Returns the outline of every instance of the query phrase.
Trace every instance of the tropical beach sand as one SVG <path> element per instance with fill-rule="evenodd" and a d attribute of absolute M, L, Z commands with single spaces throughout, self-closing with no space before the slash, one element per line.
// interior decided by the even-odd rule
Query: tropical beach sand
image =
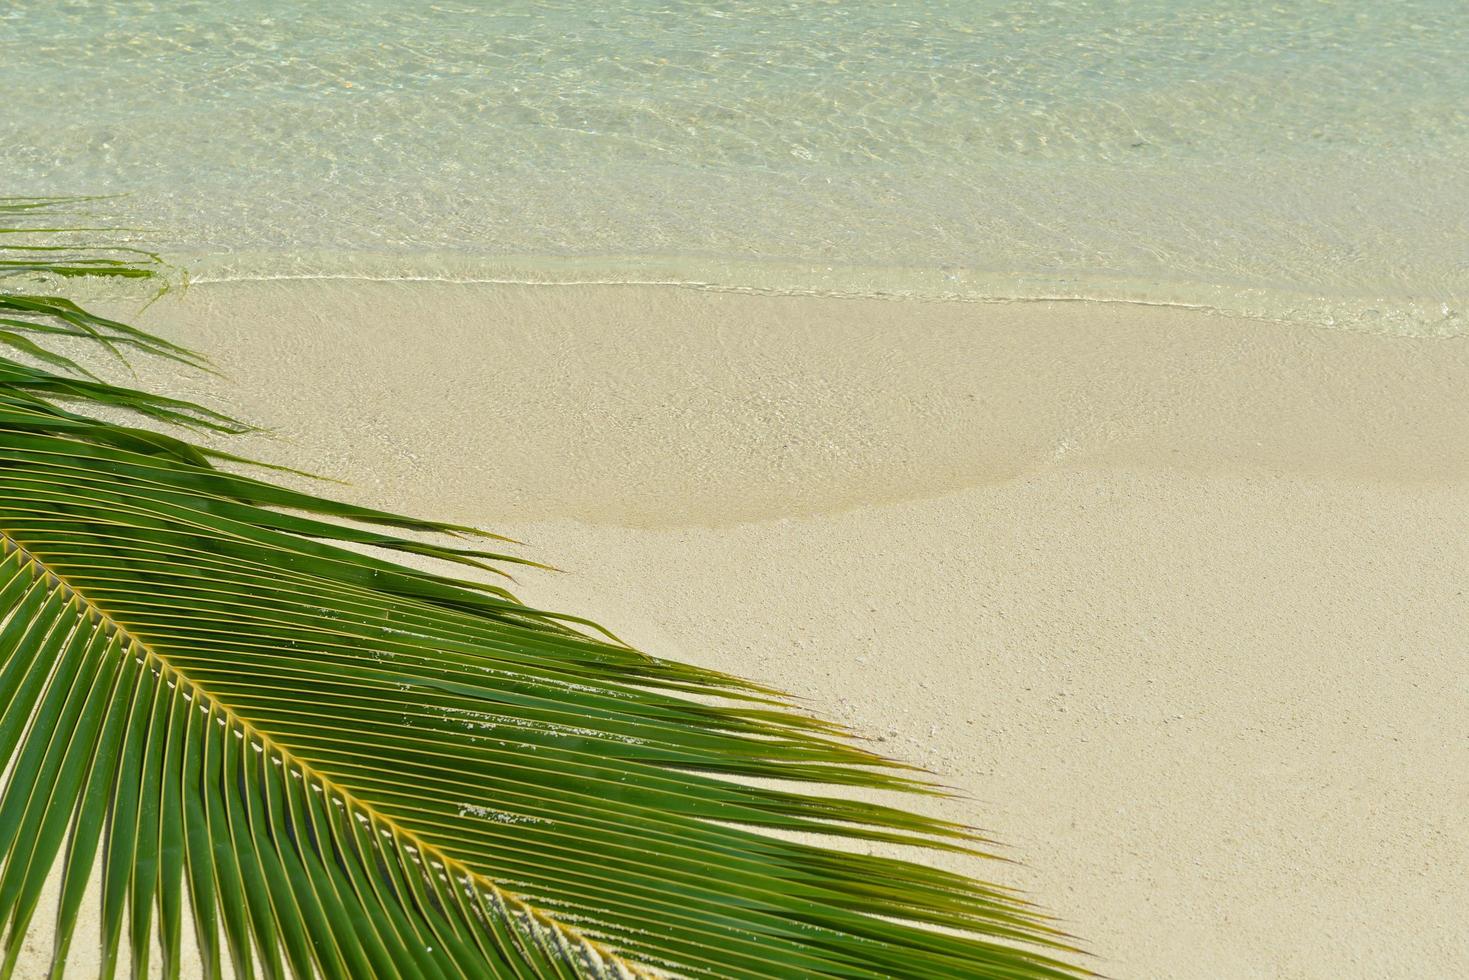
<path fill-rule="evenodd" d="M 526 554 L 566 570 L 519 574 L 523 599 L 595 617 L 640 648 L 778 684 L 966 794 L 934 809 L 985 826 L 1023 865 L 961 865 L 1030 892 L 1098 955 L 1091 966 L 1115 978 L 1469 976 L 1469 674 L 1469 531 L 1469 339 L 1414 339 L 1336 332 L 1122 304 L 952 304 L 732 294 L 665 287 L 322 283 L 203 284 L 153 305 L 140 322 L 214 356 L 229 382 L 140 366 L 142 377 L 277 428 L 278 439 L 241 442 L 253 454 L 350 480 L 339 492 L 362 502 L 491 527 L 527 541 Z"/>

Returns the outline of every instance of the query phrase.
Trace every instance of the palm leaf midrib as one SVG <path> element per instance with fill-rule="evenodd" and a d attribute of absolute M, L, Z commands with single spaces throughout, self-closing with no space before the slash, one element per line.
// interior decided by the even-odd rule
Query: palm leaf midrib
<path fill-rule="evenodd" d="M 425 857 L 425 863 L 440 862 L 452 881 L 462 876 L 514 911 L 523 913 L 539 926 L 561 936 L 565 942 L 584 949 L 628 976 L 662 976 L 632 961 L 551 914 L 494 879 L 479 873 L 464 859 L 451 857 L 445 850 L 397 821 L 389 810 L 366 801 L 340 779 L 305 761 L 303 753 L 286 747 L 258 725 L 222 701 L 220 696 L 174 661 L 141 633 L 129 627 L 126 616 L 108 608 L 105 602 L 85 592 L 36 550 L 25 546 L 13 532 L 0 532 L 29 564 L 87 605 L 87 612 L 115 633 L 123 649 L 133 648 L 212 707 L 248 739 L 259 740 L 259 750 L 274 754 L 289 768 L 293 766 L 308 780 L 321 785 L 328 798 L 340 799 L 349 812 L 362 813 L 375 833 L 378 826 L 388 827 L 395 845 Z M 685 952 L 686 966 L 703 963 L 696 973 L 721 972 L 720 967 L 733 968 L 732 960 L 758 955 L 759 943 L 737 954 L 732 946 L 715 947 L 716 934 L 706 935 L 703 957 Z M 807 900 L 821 901 L 838 896 L 819 887 L 806 893 Z M 995 936 L 1008 934 L 1003 916 L 991 920 L 990 929 Z M 684 919 L 677 904 L 670 904 L 662 913 L 672 919 Z M 652 905 L 665 905 L 664 897 L 651 893 L 643 896 Z M 750 940 L 725 936 L 718 941 L 742 946 Z M 790 949 L 785 955 L 801 959 L 807 953 Z M 743 856 L 727 854 L 724 858 L 743 862 Z M 565 856 L 575 861 L 578 851 L 568 851 Z M 953 925 L 962 928 L 965 924 L 955 919 Z M 415 879 L 413 887 L 423 887 Z M 904 842 L 917 843 L 913 837 Z"/>
<path fill-rule="evenodd" d="M 401 845 L 414 847 L 423 859 L 440 861 L 451 879 L 464 878 L 494 895 L 497 899 L 573 943 L 595 951 L 604 960 L 631 975 L 652 980 L 658 976 L 571 926 L 431 843 L 357 795 L 240 714 L 133 631 L 125 623 L 24 544 L 8 528 L 0 527 L 0 555 L 16 552 L 36 575 L 77 603 L 79 613 L 97 622 L 110 638 L 117 639 L 117 648 L 139 655 L 159 668 L 161 680 L 172 676 L 244 734 L 246 740 L 257 739 L 263 752 L 273 752 L 287 768 L 294 766 L 308 780 L 320 785 L 329 798 L 338 798 L 349 812 L 364 814 L 372 824 L 388 826 Z"/>

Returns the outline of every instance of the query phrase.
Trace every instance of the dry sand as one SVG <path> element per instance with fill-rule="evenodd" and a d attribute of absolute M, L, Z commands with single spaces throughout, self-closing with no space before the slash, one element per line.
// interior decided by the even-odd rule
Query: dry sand
<path fill-rule="evenodd" d="M 146 376 L 278 428 L 279 440 L 248 444 L 256 454 L 346 478 L 354 499 L 508 531 L 568 573 L 521 575 L 524 598 L 596 617 L 642 648 L 779 684 L 969 795 L 938 809 L 988 827 L 1024 866 L 982 865 L 979 872 L 1032 891 L 1099 955 L 1093 966 L 1117 978 L 1444 977 L 1469 975 L 1469 530 L 1469 341 L 1373 337 L 1122 305 L 972 305 L 732 295 L 671 288 L 267 283 L 200 286 L 151 308 L 144 323 L 213 355 L 233 382 Z"/>

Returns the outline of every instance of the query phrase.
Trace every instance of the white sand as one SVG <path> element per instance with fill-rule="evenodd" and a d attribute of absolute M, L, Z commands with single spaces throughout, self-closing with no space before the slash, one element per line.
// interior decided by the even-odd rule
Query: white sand
<path fill-rule="evenodd" d="M 1469 975 L 1469 599 L 1469 344 L 1334 333 L 1128 306 L 987 306 L 761 297 L 633 287 L 513 287 L 342 283 L 207 285 L 153 307 L 144 322 L 213 355 L 236 385 L 190 378 L 166 383 L 280 428 L 280 442 L 248 443 L 255 453 L 350 479 L 354 499 L 505 530 L 569 573 L 521 575 L 524 598 L 596 617 L 642 648 L 780 684 L 971 796 L 939 809 L 992 829 L 1024 866 L 982 865 L 981 873 L 1031 890 L 1099 955 L 1093 966 L 1115 977 L 1441 977 Z"/>

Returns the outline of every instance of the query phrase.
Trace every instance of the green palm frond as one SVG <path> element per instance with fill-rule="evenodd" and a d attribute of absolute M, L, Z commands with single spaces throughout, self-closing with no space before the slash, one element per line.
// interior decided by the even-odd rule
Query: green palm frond
<path fill-rule="evenodd" d="M 350 506 L 219 467 L 224 455 L 157 431 L 155 423 L 232 431 L 240 424 L 205 408 L 100 381 L 63 356 L 54 342 L 62 337 L 199 364 L 193 354 L 57 297 L 0 293 L 0 499 L 0 764 L 9 768 L 0 797 L 0 922 L 10 974 L 49 875 L 60 874 L 54 972 L 63 970 L 88 880 L 99 874 L 104 977 L 125 964 L 143 976 L 156 940 L 167 976 L 178 975 L 182 932 L 191 922 L 208 976 L 218 976 L 227 957 L 238 975 L 437 978 L 726 977 L 1073 977 L 1083 972 L 1059 960 L 1067 940 L 1014 893 L 915 863 L 817 845 L 811 836 L 972 852 L 984 844 L 970 829 L 884 805 L 838 798 L 800 784 L 934 793 L 911 772 L 849 743 L 837 727 L 793 712 L 775 692 L 718 673 L 647 656 L 597 634 L 582 620 L 528 607 L 472 573 L 427 572 L 392 559 L 395 551 L 491 569 L 513 558 L 479 546 L 472 530 Z M 0 201 L 13 226 L 53 208 Z M 150 421 L 131 426 L 101 419 L 122 408 Z M 44 273 L 49 252 L 10 253 Z M 53 273 L 84 269 L 68 251 Z M 155 270 L 146 257 L 130 265 L 144 279 Z"/>

